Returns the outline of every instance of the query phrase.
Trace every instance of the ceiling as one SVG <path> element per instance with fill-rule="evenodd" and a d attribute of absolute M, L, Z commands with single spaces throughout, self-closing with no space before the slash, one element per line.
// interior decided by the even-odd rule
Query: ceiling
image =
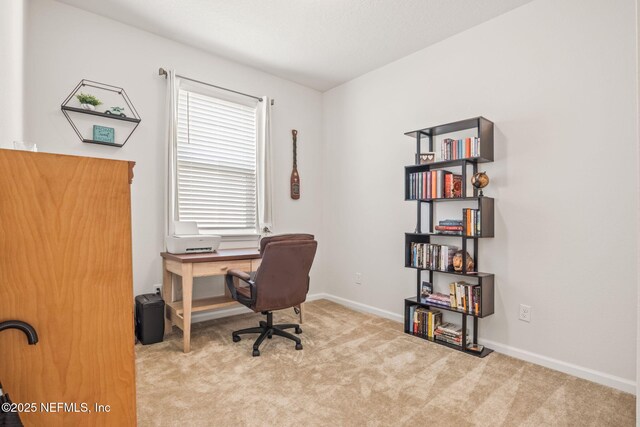
<path fill-rule="evenodd" d="M 216 55 L 250 66 L 318 90 L 324 91 L 520 6 L 532 0 L 179 0 L 57 0 L 59 1 L 204 50 Z"/>

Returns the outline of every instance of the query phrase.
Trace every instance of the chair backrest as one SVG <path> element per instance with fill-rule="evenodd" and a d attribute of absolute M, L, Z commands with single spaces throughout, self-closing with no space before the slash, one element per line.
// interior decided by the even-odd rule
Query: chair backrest
<path fill-rule="evenodd" d="M 257 295 L 255 307 L 251 307 L 256 311 L 269 311 L 293 307 L 305 301 L 309 286 L 309 273 L 317 248 L 317 243 L 312 235 L 282 235 L 265 238 L 261 242 L 262 261 L 255 277 Z"/>
<path fill-rule="evenodd" d="M 314 240 L 314 235 L 308 234 L 299 233 L 295 234 L 284 234 L 265 237 L 260 240 L 260 251 L 263 255 L 266 245 L 272 242 L 280 241 L 293 240 Z"/>

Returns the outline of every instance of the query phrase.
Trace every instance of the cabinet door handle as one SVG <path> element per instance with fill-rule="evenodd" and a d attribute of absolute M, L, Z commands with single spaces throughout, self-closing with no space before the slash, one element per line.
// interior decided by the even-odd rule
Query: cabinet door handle
<path fill-rule="evenodd" d="M 223 266 L 219 269 L 223 271 L 228 269 L 228 266 Z"/>

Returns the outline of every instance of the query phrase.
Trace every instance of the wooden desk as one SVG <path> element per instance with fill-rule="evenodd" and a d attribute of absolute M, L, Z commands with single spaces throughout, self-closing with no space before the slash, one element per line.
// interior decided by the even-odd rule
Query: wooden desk
<path fill-rule="evenodd" d="M 193 278 L 210 276 L 225 275 L 228 270 L 234 269 L 249 272 L 256 271 L 261 263 L 260 252 L 256 249 L 230 249 L 226 250 L 219 250 L 213 253 L 177 255 L 165 252 L 161 253 L 163 260 L 163 295 L 166 304 L 165 321 L 165 333 L 170 332 L 173 324 L 183 330 L 183 344 L 185 353 L 190 352 L 190 337 L 192 313 L 224 308 L 242 305 L 231 298 L 228 288 L 224 286 L 224 295 L 195 300 L 192 299 L 193 293 Z M 175 301 L 173 295 L 173 276 L 180 276 L 182 280 L 182 301 Z M 301 304 L 300 308 L 300 323 L 302 323 L 303 315 Z"/>

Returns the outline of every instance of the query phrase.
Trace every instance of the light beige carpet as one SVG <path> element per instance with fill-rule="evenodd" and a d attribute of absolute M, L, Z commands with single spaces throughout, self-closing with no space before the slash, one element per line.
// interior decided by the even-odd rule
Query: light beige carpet
<path fill-rule="evenodd" d="M 192 353 L 181 353 L 182 332 L 176 330 L 165 342 L 148 346 L 137 346 L 137 368 L 138 420 L 140 426 L 372 426 L 432 425 L 441 426 L 545 426 L 556 425 L 631 426 L 635 424 L 635 396 L 542 367 L 495 353 L 481 360 L 405 334 L 399 323 L 354 311 L 325 300 L 306 303 L 302 337 L 304 350 L 296 352 L 293 342 L 277 337 L 263 343 L 260 357 L 251 357 L 251 350 L 255 335 L 245 335 L 239 343 L 232 343 L 231 331 L 256 325 L 264 317 L 255 313 L 214 320 L 194 325 L 192 336 Z M 274 322 L 295 322 L 293 309 L 275 313 Z"/>

